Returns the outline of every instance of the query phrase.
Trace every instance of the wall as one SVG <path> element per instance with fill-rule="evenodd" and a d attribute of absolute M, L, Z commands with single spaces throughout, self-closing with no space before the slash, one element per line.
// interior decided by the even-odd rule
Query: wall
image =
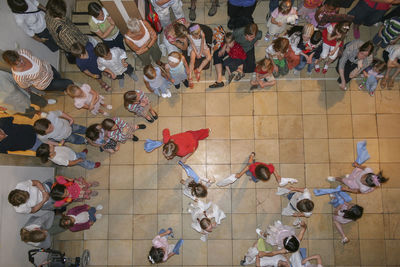
<path fill-rule="evenodd" d="M 17 267 L 33 266 L 28 263 L 28 251 L 33 248 L 20 241 L 19 234 L 19 229 L 24 225 L 27 220 L 29 215 L 21 214 L 17 214 L 12 206 L 8 202 L 7 197 L 9 192 L 13 189 L 18 182 L 25 181 L 31 179 L 35 179 L 43 181 L 54 177 L 54 168 L 42 167 L 28 167 L 6 166 L 0 166 L 0 215 L 0 266 Z"/>

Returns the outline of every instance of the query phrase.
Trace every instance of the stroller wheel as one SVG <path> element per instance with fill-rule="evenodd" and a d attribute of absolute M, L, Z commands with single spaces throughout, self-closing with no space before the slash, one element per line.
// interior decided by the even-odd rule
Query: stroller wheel
<path fill-rule="evenodd" d="M 88 250 L 84 250 L 81 257 L 81 267 L 87 267 L 85 266 L 89 265 L 90 261 L 90 251 Z"/>

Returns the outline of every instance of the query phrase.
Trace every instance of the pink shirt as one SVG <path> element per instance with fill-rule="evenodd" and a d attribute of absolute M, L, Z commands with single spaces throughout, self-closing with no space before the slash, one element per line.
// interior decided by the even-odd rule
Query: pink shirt
<path fill-rule="evenodd" d="M 170 244 L 169 246 L 168 241 L 166 237 L 162 237 L 159 235 L 157 235 L 152 241 L 152 243 L 153 247 L 158 248 L 162 248 L 166 251 L 165 252 L 163 259 L 164 262 L 167 261 L 168 258 L 168 254 L 173 251 L 170 248 Z"/>
<path fill-rule="evenodd" d="M 72 183 L 72 184 L 66 186 L 69 193 L 68 197 L 66 198 L 70 198 L 73 200 L 77 199 L 79 197 L 81 190 L 80 186 L 77 183 L 73 182 Z M 56 178 L 56 182 L 59 184 L 66 185 L 64 184 L 71 183 L 62 176 L 57 176 Z M 54 204 L 55 207 L 60 207 L 64 205 L 64 204 L 68 202 L 65 199 L 58 201 L 57 200 Z"/>
<path fill-rule="evenodd" d="M 84 84 L 79 88 L 84 92 L 85 96 L 83 97 L 77 98 L 74 98 L 74 103 L 75 107 L 79 109 L 83 107 L 86 103 L 86 105 L 90 105 L 90 104 L 92 100 L 93 96 L 94 95 L 90 94 L 91 88 L 88 84 Z"/>

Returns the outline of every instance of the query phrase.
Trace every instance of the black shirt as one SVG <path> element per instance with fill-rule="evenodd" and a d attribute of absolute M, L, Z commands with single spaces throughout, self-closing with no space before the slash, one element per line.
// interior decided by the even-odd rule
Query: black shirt
<path fill-rule="evenodd" d="M 7 153 L 7 151 L 27 150 L 33 147 L 36 141 L 36 134 L 34 130 L 33 126 L 24 124 L 13 124 L 13 117 L 7 117 L 5 118 L 0 118 L 0 127 L 7 135 L 7 137 L 3 139 L 0 143 L 0 153 Z"/>

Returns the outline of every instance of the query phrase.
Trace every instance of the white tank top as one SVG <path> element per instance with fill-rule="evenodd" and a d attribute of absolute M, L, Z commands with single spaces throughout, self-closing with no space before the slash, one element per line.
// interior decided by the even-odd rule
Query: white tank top
<path fill-rule="evenodd" d="M 143 37 L 139 40 L 135 40 L 130 37 L 129 36 L 125 34 L 125 38 L 126 38 L 135 44 L 136 46 L 141 47 L 150 39 L 150 35 L 146 27 L 142 21 L 140 21 L 145 30 L 145 33 Z"/>

